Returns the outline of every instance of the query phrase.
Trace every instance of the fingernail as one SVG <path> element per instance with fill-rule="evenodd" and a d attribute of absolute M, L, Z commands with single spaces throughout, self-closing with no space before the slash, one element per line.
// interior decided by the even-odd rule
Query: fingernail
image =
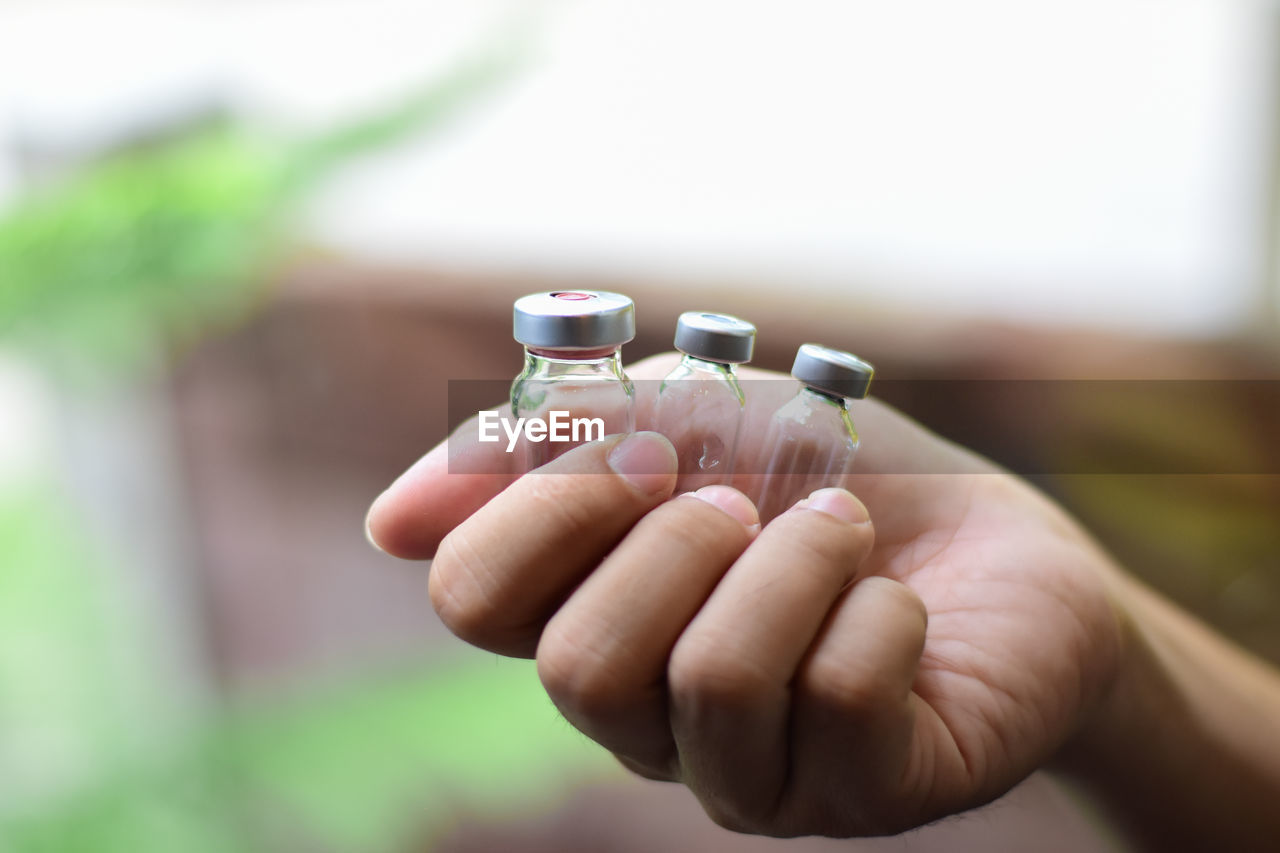
<path fill-rule="evenodd" d="M 686 494 L 715 506 L 745 526 L 749 531 L 754 532 L 760 529 L 759 515 L 755 506 L 750 499 L 737 490 L 727 486 L 711 485 Z"/>
<path fill-rule="evenodd" d="M 611 468 L 635 488 L 644 494 L 656 494 L 670 487 L 676 475 L 677 461 L 673 447 L 666 438 L 656 432 L 639 432 L 625 438 L 609 451 L 607 461 Z"/>
<path fill-rule="evenodd" d="M 838 488 L 825 488 L 814 491 L 807 498 L 797 503 L 793 509 L 808 509 L 820 511 L 847 523 L 866 523 L 869 519 L 869 514 L 866 508 L 859 500 L 846 490 Z"/>

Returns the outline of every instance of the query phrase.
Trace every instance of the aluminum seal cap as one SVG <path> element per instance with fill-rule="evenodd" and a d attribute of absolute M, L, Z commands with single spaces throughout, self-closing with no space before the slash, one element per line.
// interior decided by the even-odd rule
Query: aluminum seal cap
<path fill-rule="evenodd" d="M 815 344 L 803 344 L 798 350 L 791 372 L 792 376 L 807 386 L 817 391 L 848 398 L 861 399 L 867 397 L 874 372 L 873 366 L 852 354 Z"/>
<path fill-rule="evenodd" d="M 527 295 L 515 300 L 513 314 L 513 335 L 516 340 L 527 347 L 563 350 L 587 350 L 619 346 L 635 338 L 634 302 L 625 295 L 604 291 L 575 290 L 571 291 L 555 291 Z"/>
<path fill-rule="evenodd" d="M 755 325 L 730 315 L 701 312 L 686 312 L 679 316 L 674 341 L 675 348 L 688 355 L 709 361 L 727 364 L 740 364 L 750 361 L 756 333 Z"/>

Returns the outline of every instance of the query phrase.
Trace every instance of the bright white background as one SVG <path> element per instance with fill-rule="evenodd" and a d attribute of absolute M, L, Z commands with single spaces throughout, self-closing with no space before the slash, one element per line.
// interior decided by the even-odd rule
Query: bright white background
<path fill-rule="evenodd" d="M 0 199 L 22 182 L 20 150 L 75 155 L 160 117 L 215 103 L 284 127 L 318 126 L 389 100 L 417 81 L 443 72 L 514 19 L 529 20 L 534 55 L 518 78 L 445 134 L 425 138 L 351 171 L 325 194 L 310 219 L 311 236 L 363 256 L 416 263 L 506 270 L 719 279 L 802 294 L 836 289 L 873 303 L 1054 323 L 1081 323 L 1155 332 L 1214 333 L 1256 323 L 1275 278 L 1267 251 L 1277 232 L 1266 211 L 1274 187 L 1278 6 L 1267 0 L 907 0 L 585 0 L 541 3 L 491 0 L 276 0 L 272 2 L 9 2 L 0 6 Z"/>

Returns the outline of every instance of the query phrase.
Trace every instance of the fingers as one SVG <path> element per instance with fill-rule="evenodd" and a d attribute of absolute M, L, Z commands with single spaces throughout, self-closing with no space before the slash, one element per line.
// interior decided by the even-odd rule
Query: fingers
<path fill-rule="evenodd" d="M 584 733 L 624 759 L 630 768 L 650 777 L 676 777 L 674 744 L 668 722 L 665 677 L 668 656 L 683 630 L 758 529 L 758 516 L 747 497 L 724 486 L 710 486 L 662 505 L 647 515 L 574 593 L 547 624 L 537 650 L 538 671 L 545 688 L 565 717 Z"/>
<path fill-rule="evenodd" d="M 537 471 L 515 481 L 445 536 L 432 564 L 429 588 L 432 603 L 446 625 L 466 642 L 503 654 L 532 657 L 545 622 L 573 589 L 643 515 L 668 498 L 676 481 L 676 456 L 668 440 L 655 433 L 638 433 L 627 436 L 617 436 L 575 448 Z"/>
<path fill-rule="evenodd" d="M 840 489 L 823 489 L 773 521 L 728 572 L 675 645 L 668 666 L 671 723 L 684 780 L 714 819 L 734 829 L 750 829 L 774 810 L 785 781 L 788 762 L 788 720 L 792 679 L 831 607 L 870 550 L 874 536 L 865 508 L 852 495 Z"/>
<path fill-rule="evenodd" d="M 925 642 L 927 615 L 921 599 L 907 586 L 884 577 L 865 577 L 844 593 L 832 610 L 796 676 L 791 725 L 795 736 L 791 761 L 791 775 L 784 800 L 779 804 L 779 819 L 797 827 L 823 826 L 858 835 L 893 833 L 913 824 L 908 815 L 917 814 L 918 799 L 925 793 L 924 768 L 911 760 L 917 698 L 911 691 Z"/>

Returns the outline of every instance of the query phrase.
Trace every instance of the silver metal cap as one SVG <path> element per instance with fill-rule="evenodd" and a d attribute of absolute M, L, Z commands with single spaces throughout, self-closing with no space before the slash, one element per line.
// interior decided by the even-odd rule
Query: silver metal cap
<path fill-rule="evenodd" d="M 791 372 L 792 376 L 807 386 L 817 391 L 848 398 L 861 399 L 867 397 L 874 372 L 873 366 L 852 354 L 815 344 L 803 344 L 798 350 Z"/>
<path fill-rule="evenodd" d="M 686 312 L 679 316 L 674 341 L 675 348 L 688 355 L 709 361 L 728 364 L 747 363 L 751 358 L 757 328 L 751 323 L 729 315 L 703 312 Z"/>
<path fill-rule="evenodd" d="M 515 301 L 513 313 L 513 333 L 516 340 L 527 347 L 563 350 L 587 350 L 619 346 L 635 338 L 634 302 L 625 295 L 604 291 L 573 290 L 540 293 L 523 296 Z"/>

